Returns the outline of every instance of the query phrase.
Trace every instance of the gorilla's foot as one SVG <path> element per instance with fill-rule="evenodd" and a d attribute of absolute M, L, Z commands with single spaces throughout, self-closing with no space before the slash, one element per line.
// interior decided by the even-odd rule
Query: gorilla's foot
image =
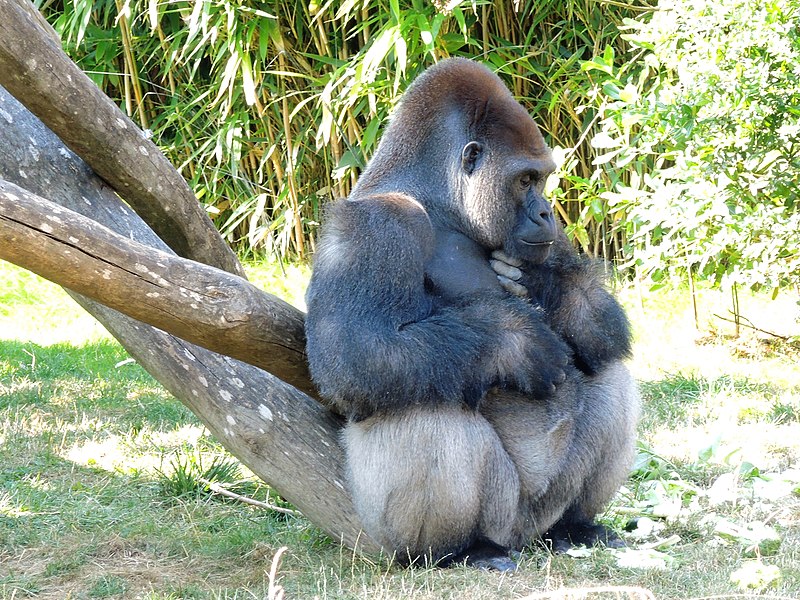
<path fill-rule="evenodd" d="M 518 567 L 516 562 L 510 558 L 508 549 L 484 538 L 476 541 L 468 548 L 459 554 L 446 558 L 440 563 L 442 567 L 447 567 L 462 564 L 485 570 L 490 570 L 504 572 L 509 572 L 516 571 Z"/>
<path fill-rule="evenodd" d="M 572 521 L 561 520 L 552 529 L 542 536 L 542 541 L 555 553 L 564 553 L 573 547 L 583 545 L 591 547 L 599 543 L 609 548 L 620 548 L 625 547 L 625 542 L 610 529 L 594 522 Z"/>

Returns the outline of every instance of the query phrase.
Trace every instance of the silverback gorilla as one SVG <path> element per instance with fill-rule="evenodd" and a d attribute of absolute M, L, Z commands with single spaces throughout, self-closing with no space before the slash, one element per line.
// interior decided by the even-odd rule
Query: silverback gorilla
<path fill-rule="evenodd" d="M 593 262 L 578 255 L 571 247 L 542 194 L 545 180 L 555 166 L 536 124 L 494 73 L 467 59 L 448 59 L 427 70 L 407 90 L 371 161 L 348 199 L 331 204 L 319 241 L 307 298 L 307 352 L 312 376 L 320 391 L 348 418 L 343 434 L 349 488 L 366 532 L 404 563 L 428 559 L 443 565 L 461 562 L 502 570 L 515 568 L 508 554 L 539 538 L 550 539 L 558 550 L 572 543 L 614 542 L 614 536 L 593 519 L 625 480 L 630 466 L 638 408 L 637 389 L 621 361 L 630 351 L 629 327 L 621 307 L 606 290 Z"/>

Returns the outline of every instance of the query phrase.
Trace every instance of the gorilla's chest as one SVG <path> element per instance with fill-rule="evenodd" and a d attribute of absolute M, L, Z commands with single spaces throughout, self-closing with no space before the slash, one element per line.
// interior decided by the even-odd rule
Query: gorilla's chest
<path fill-rule="evenodd" d="M 498 281 L 489 264 L 488 253 L 474 241 L 459 232 L 438 229 L 435 233 L 435 249 L 425 268 L 425 282 L 429 292 L 437 298 L 450 302 L 480 292 L 489 292 L 501 290 Z"/>

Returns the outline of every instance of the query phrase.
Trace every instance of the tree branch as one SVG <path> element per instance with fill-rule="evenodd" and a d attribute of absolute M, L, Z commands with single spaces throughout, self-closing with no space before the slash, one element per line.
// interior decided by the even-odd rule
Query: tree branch
<path fill-rule="evenodd" d="M 167 244 L 180 255 L 244 276 L 244 272 L 235 255 L 220 237 L 209 218 L 184 180 L 155 145 L 144 134 L 55 44 L 39 21 L 31 13 L 28 0 L 0 0 L 0 83 L 54 132 L 102 178 L 117 191 Z"/>
<path fill-rule="evenodd" d="M 344 484 L 343 455 L 338 443 L 341 423 L 331 412 L 294 387 L 260 369 L 191 344 L 70 291 L 71 295 L 104 325 L 138 363 L 204 422 L 212 434 L 237 458 L 330 536 L 351 546 L 374 552 L 378 546 L 363 533 Z M 94 220 L 126 238 L 137 241 L 162 252 L 169 251 L 165 243 L 106 186 L 38 120 L 0 86 L 0 177 Z M 286 346 L 274 345 L 273 361 L 285 360 Z M 273 335 L 284 337 L 281 324 L 276 320 Z M 12 252 L 6 248 L 18 243 L 15 239 L 2 242 L 3 252 Z M 51 222 L 46 217 L 59 215 L 47 212 L 39 215 L 41 223 Z"/>
<path fill-rule="evenodd" d="M 117 234 L 94 221 L 33 194 L 0 178 L 0 257 L 136 319 L 211 350 L 258 366 L 312 396 L 317 393 L 310 381 L 304 353 L 305 339 L 302 313 L 284 301 L 263 292 L 240 277 L 145 245 Z"/>

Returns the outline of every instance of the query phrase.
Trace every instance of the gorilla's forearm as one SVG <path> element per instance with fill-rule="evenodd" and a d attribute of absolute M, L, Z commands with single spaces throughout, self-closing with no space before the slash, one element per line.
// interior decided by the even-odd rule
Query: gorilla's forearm
<path fill-rule="evenodd" d="M 607 290 L 598 263 L 577 253 L 563 235 L 559 235 L 550 257 L 541 265 L 525 265 L 520 282 L 528 289 L 532 302 L 542 307 L 551 326 L 570 346 L 574 352 L 576 365 L 587 374 L 595 374 L 606 364 L 629 356 L 631 349 L 631 335 L 629 323 L 623 309 L 615 298 Z"/>
<path fill-rule="evenodd" d="M 463 403 L 475 407 L 489 387 L 506 384 L 538 396 L 548 396 L 562 377 L 568 349 L 542 321 L 542 317 L 524 301 L 509 302 L 500 294 L 467 293 L 461 301 L 441 304 L 426 289 L 426 268 L 434 247 L 433 233 L 425 211 L 409 197 L 398 194 L 384 194 L 355 201 L 340 201 L 331 208 L 326 231 L 319 241 L 314 270 L 307 294 L 308 313 L 306 321 L 307 351 L 311 374 L 322 395 L 332 401 L 346 415 L 357 418 L 416 404 Z"/>
<path fill-rule="evenodd" d="M 417 320 L 410 320 L 397 327 L 387 324 L 382 315 L 360 311 L 359 315 L 333 309 L 321 320 L 312 312 L 307 323 L 308 340 L 307 349 L 312 376 L 322 395 L 330 400 L 346 415 L 357 420 L 376 413 L 402 409 L 412 405 L 465 404 L 475 409 L 486 392 L 496 386 L 513 388 L 538 398 L 549 397 L 563 378 L 570 350 L 524 302 L 513 303 L 501 298 L 480 299 L 476 297 L 473 301 L 437 309 Z"/>
<path fill-rule="evenodd" d="M 329 398 L 348 417 L 357 419 L 364 418 L 376 412 L 402 408 L 415 404 L 458 403 L 468 400 L 485 385 L 475 368 L 486 344 L 479 333 L 468 327 L 463 316 L 456 311 L 442 311 L 423 319 L 406 323 L 398 328 L 382 323 L 378 316 L 364 313 L 357 316 L 337 312 L 330 313 L 323 323 L 313 319 L 307 324 L 308 338 L 307 350 L 313 379 L 323 397 Z"/>

